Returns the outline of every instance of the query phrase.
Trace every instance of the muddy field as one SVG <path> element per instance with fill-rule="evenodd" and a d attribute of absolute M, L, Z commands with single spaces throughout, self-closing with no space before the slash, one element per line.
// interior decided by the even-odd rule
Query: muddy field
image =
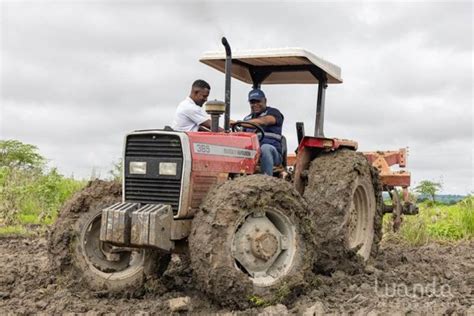
<path fill-rule="evenodd" d="M 330 276 L 319 276 L 310 282 L 314 288 L 296 300 L 294 304 L 287 306 L 281 305 L 248 309 L 236 314 L 254 314 L 263 313 L 279 315 L 286 313 L 304 314 L 345 313 L 361 315 L 394 314 L 450 314 L 473 315 L 474 257 L 474 242 L 466 242 L 456 245 L 429 245 L 418 248 L 413 248 L 395 244 L 383 244 L 377 260 L 367 267 L 365 272 L 350 276 L 340 271 L 336 271 Z M 146 285 L 143 291 L 116 297 L 104 291 L 88 291 L 69 283 L 64 279 L 51 274 L 47 251 L 47 241 L 43 238 L 35 239 L 0 239 L 0 314 L 12 313 L 17 314 L 40 313 L 52 314 L 65 313 L 87 313 L 91 315 L 108 313 L 127 314 L 168 314 L 174 298 L 190 297 L 189 301 L 182 306 L 183 312 L 203 313 L 230 313 L 230 309 L 223 309 L 207 300 L 204 295 L 191 285 L 191 274 L 186 257 L 174 256 L 170 265 L 161 282 L 152 282 Z"/>

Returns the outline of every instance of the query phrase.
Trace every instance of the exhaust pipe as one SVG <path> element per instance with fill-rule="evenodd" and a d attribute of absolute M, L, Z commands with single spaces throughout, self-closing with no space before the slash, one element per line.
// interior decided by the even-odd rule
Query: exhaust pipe
<path fill-rule="evenodd" d="M 231 77 L 232 57 L 231 48 L 226 38 L 222 36 L 222 44 L 224 45 L 226 53 L 225 70 L 225 109 L 224 124 L 224 128 L 225 132 L 230 132 L 230 109 L 231 87 Z"/>

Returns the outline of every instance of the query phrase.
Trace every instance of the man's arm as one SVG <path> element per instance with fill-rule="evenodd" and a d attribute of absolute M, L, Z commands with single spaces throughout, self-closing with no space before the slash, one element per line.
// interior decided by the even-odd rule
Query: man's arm
<path fill-rule="evenodd" d="M 203 122 L 200 124 L 198 125 L 205 127 L 209 129 L 211 129 L 211 121 L 212 120 L 208 119 L 207 120 Z"/>
<path fill-rule="evenodd" d="M 251 119 L 245 122 L 253 123 L 257 125 L 262 127 L 267 126 L 271 126 L 276 124 L 277 122 L 276 118 L 272 115 L 267 115 L 262 117 Z M 242 126 L 248 128 L 254 128 L 252 125 L 241 123 Z"/>
<path fill-rule="evenodd" d="M 188 118 L 196 124 L 198 125 L 198 130 L 201 131 L 210 131 L 211 127 L 211 119 L 209 119 L 209 115 L 202 110 L 201 108 L 194 106 L 188 110 L 185 114 Z"/>
<path fill-rule="evenodd" d="M 210 131 L 211 129 L 211 120 L 209 119 L 199 125 L 199 129 L 202 131 Z M 224 130 L 223 128 L 219 127 L 218 131 L 221 132 L 225 131 Z"/>

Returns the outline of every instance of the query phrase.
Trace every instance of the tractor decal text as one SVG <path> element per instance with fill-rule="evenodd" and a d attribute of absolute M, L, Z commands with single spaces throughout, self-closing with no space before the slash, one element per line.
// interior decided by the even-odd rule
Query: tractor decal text
<path fill-rule="evenodd" d="M 195 153 L 201 154 L 214 155 L 234 157 L 243 158 L 250 158 L 250 159 L 254 158 L 256 154 L 256 150 L 249 150 L 240 148 L 215 145 L 203 143 L 194 143 L 193 146 Z"/>

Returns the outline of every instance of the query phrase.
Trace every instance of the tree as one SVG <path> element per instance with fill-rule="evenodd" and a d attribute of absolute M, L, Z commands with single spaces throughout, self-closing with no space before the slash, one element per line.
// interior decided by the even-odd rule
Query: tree
<path fill-rule="evenodd" d="M 0 140 L 0 167 L 3 167 L 19 169 L 29 169 L 40 168 L 44 166 L 45 161 L 44 157 L 39 154 L 36 146 L 28 144 L 25 144 L 19 141 L 15 140 Z"/>
<path fill-rule="evenodd" d="M 436 182 L 427 180 L 423 180 L 415 187 L 415 191 L 421 194 L 429 196 L 434 203 L 435 201 L 435 196 L 438 191 L 442 189 L 442 187 L 441 183 Z"/>

